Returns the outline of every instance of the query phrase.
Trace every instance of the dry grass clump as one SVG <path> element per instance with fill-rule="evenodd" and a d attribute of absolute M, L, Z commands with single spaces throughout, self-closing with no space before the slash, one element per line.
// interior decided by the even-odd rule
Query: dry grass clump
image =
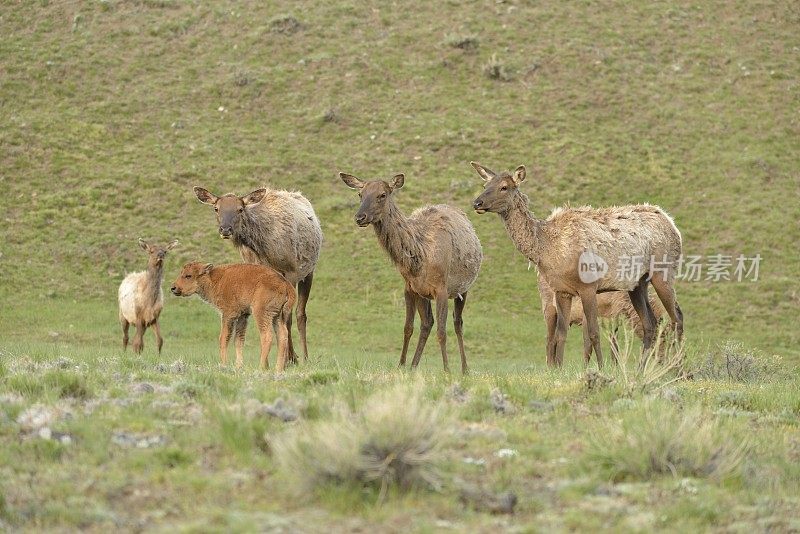
<path fill-rule="evenodd" d="M 755 351 L 744 347 L 743 343 L 728 340 L 714 351 L 709 353 L 703 363 L 694 373 L 694 377 L 712 380 L 728 380 L 738 382 L 755 382 L 775 373 L 774 363 Z"/>
<path fill-rule="evenodd" d="M 749 449 L 749 444 L 744 433 L 735 432 L 730 421 L 719 420 L 702 412 L 697 408 L 683 412 L 671 405 L 651 400 L 638 408 L 626 412 L 621 419 L 608 420 L 602 424 L 593 437 L 587 459 L 589 464 L 607 472 L 612 481 L 633 480 L 647 480 L 665 474 L 706 478 L 716 481 L 721 481 L 735 476 L 740 473 L 743 461 Z"/>
<path fill-rule="evenodd" d="M 378 487 L 380 500 L 384 499 L 388 487 L 395 486 L 402 489 L 417 487 L 438 487 L 439 481 L 437 470 L 441 447 L 448 425 L 440 404 L 424 399 L 420 386 L 401 385 L 377 393 L 368 398 L 358 410 L 354 411 L 343 405 L 336 406 L 330 419 L 302 424 L 276 438 L 271 445 L 280 468 L 303 491 L 313 490 L 323 484 L 355 484 Z"/>
<path fill-rule="evenodd" d="M 686 352 L 684 344 L 674 341 L 665 331 L 666 325 L 661 325 L 657 331 L 653 345 L 650 351 L 642 356 L 636 364 L 632 365 L 635 359 L 633 344 L 633 336 L 629 328 L 623 327 L 621 345 L 616 335 L 609 339 L 612 347 L 612 357 L 617 361 L 615 381 L 621 385 L 625 394 L 631 396 L 637 393 L 644 393 L 662 388 L 672 383 L 685 378 Z"/>
<path fill-rule="evenodd" d="M 465 51 L 466 52 L 475 52 L 479 47 L 480 41 L 478 37 L 473 35 L 447 34 L 444 41 L 447 46 Z"/>
<path fill-rule="evenodd" d="M 269 22 L 270 31 L 274 33 L 284 34 L 288 35 L 293 34 L 303 29 L 303 25 L 294 16 L 287 14 L 281 14 L 273 17 Z"/>
<path fill-rule="evenodd" d="M 484 75 L 493 80 L 503 81 L 506 82 L 511 80 L 511 76 L 504 63 L 497 58 L 496 54 L 493 54 L 490 58 L 488 62 L 484 64 L 482 68 Z"/>

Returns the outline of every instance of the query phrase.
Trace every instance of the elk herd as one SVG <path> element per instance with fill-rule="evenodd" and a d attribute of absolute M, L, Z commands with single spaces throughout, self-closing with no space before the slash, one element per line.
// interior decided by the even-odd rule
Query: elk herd
<path fill-rule="evenodd" d="M 470 163 L 484 182 L 484 191 L 471 205 L 478 214 L 493 212 L 499 216 L 518 251 L 537 267 L 541 304 L 547 331 L 546 356 L 548 365 L 561 367 L 568 327 L 573 324 L 583 325 L 585 363 L 594 352 L 599 367 L 603 365 L 598 318 L 620 318 L 628 323 L 642 340 L 644 353 L 652 348 L 659 320 L 666 315 L 677 340 L 683 335 L 683 317 L 675 295 L 674 282 L 682 247 L 681 235 L 670 216 L 657 206 L 645 204 L 595 209 L 590 207 L 559 207 L 545 219 L 538 219 L 528 208 L 528 198 L 520 188 L 527 176 L 524 165 L 499 174 L 475 162 Z M 260 332 L 260 364 L 266 369 L 274 331 L 278 349 L 276 372 L 282 372 L 286 363 L 298 360 L 292 337 L 293 309 L 304 359 L 308 357 L 306 308 L 323 239 L 320 222 L 310 202 L 301 193 L 260 188 L 242 197 L 232 194 L 217 196 L 202 187 L 193 188 L 198 200 L 214 208 L 220 238 L 232 241 L 244 263 L 223 265 L 195 262 L 184 265 L 170 289 L 175 296 L 197 295 L 221 312 L 219 347 L 221 365 L 227 365 L 227 349 L 231 336 L 235 337 L 236 367 L 241 367 L 247 321 L 251 315 Z M 339 173 L 339 178 L 361 198 L 354 222 L 360 227 L 373 226 L 378 241 L 404 279 L 405 321 L 399 365 L 405 364 L 417 314 L 421 329 L 410 367 L 417 367 L 434 324 L 445 371 L 449 371 L 446 329 L 449 301 L 453 299 L 453 319 L 463 374 L 468 371 L 463 335 L 463 314 L 470 289 L 477 279 L 483 258 L 482 246 L 465 212 L 445 204 L 424 206 L 405 216 L 394 201 L 406 178 L 401 173 L 388 180 L 363 181 L 352 174 Z M 163 264 L 166 253 L 178 244 L 177 239 L 162 247 L 138 240 L 149 256 L 147 271 L 128 274 L 118 288 L 119 318 L 123 333 L 123 350 L 128 346 L 130 324 L 136 328 L 132 349 L 142 352 L 144 331 L 152 326 L 160 353 L 163 344 L 158 321 L 163 305 Z M 580 268 L 586 254 L 602 260 L 604 270 L 587 278 Z M 643 258 L 636 276 L 620 276 L 625 258 Z M 651 284 L 659 301 L 648 293 Z"/>

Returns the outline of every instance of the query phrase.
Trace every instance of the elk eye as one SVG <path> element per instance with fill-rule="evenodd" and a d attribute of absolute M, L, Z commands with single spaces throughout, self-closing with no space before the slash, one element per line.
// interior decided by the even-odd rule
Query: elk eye
<path fill-rule="evenodd" d="M 215 206 L 214 209 L 215 212 L 218 212 L 219 210 L 219 208 Z"/>
<path fill-rule="evenodd" d="M 183 276 L 185 277 L 183 278 L 187 279 L 191 279 L 192 275 L 191 274 L 187 274 Z"/>
<path fill-rule="evenodd" d="M 382 193 L 379 198 L 383 199 L 386 198 L 387 194 L 386 196 L 386 193 Z"/>
<path fill-rule="evenodd" d="M 508 187 L 507 186 L 503 186 L 499 189 L 502 191 L 507 191 Z"/>
<path fill-rule="evenodd" d="M 239 208 L 238 211 L 240 213 L 242 213 L 244 210 L 244 208 Z"/>

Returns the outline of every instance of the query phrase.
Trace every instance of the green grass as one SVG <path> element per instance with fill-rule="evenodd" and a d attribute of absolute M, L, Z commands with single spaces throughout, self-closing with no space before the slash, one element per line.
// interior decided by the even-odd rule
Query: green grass
<path fill-rule="evenodd" d="M 798 183 L 800 76 L 797 8 L 787 2 L 653 2 L 462 2 L 374 5 L 355 2 L 42 1 L 0 6 L 0 442 L 0 529 L 168 529 L 240 531 L 332 524 L 344 529 L 392 524 L 410 530 L 492 530 L 511 525 L 523 530 L 798 529 L 797 509 L 800 330 L 795 326 L 800 272 Z M 650 393 L 625 386 L 624 378 L 589 392 L 583 384 L 579 330 L 571 332 L 564 370 L 547 370 L 535 273 L 514 249 L 497 216 L 469 214 L 484 247 L 485 261 L 465 311 L 465 338 L 472 377 L 444 377 L 434 335 L 419 369 L 426 400 L 446 403 L 456 422 L 456 439 L 445 440 L 442 491 L 389 491 L 381 506 L 373 489 L 324 487 L 304 502 L 288 497 L 268 439 L 293 426 L 274 419 L 251 419 L 242 408 L 248 400 L 301 399 L 303 421 L 325 422 L 337 400 L 357 413 L 366 398 L 411 379 L 395 368 L 402 336 L 403 283 L 372 235 L 351 222 L 358 200 L 335 176 L 341 170 L 369 179 L 404 171 L 408 179 L 397 200 L 406 212 L 426 203 L 445 202 L 468 210 L 482 183 L 467 164 L 472 159 L 498 170 L 525 164 L 530 172 L 524 188 L 537 215 L 564 204 L 658 203 L 673 215 L 683 234 L 685 254 L 762 255 L 758 282 L 678 282 L 677 293 L 686 318 L 687 350 L 696 380 L 671 384 L 679 403 L 725 439 L 744 434 L 753 438 L 735 476 L 683 478 L 641 469 L 640 456 L 624 455 L 635 466 L 616 484 L 619 450 L 599 462 L 592 434 L 645 424 L 641 405 Z M 279 380 L 256 370 L 257 333 L 251 324 L 244 371 L 221 370 L 216 363 L 217 316 L 199 300 L 168 298 L 162 318 L 165 348 L 159 359 L 149 332 L 142 357 L 121 353 L 115 291 L 126 272 L 144 268 L 146 260 L 135 239 L 182 242 L 167 259 L 166 284 L 185 261 L 237 262 L 236 251 L 216 237 L 212 211 L 194 200 L 192 185 L 242 194 L 264 184 L 304 191 L 322 219 L 325 241 L 308 311 L 311 360 Z M 517 516 L 502 520 L 460 504 L 455 480 L 519 494 Z M 73 436 L 70 444 L 25 436 L 16 418 L 36 404 L 64 412 L 52 430 Z M 117 433 L 166 438 L 164 445 L 139 450 L 111 443 Z M 496 414 L 489 393 L 498 387 L 515 412 Z M 742 356 L 733 380 L 720 359 L 732 351 Z M 449 393 L 454 382 L 462 383 L 467 400 L 457 403 Z M 131 385 L 143 381 L 158 387 L 154 393 L 134 393 Z M 528 408 L 529 401 L 552 403 L 552 411 Z M 501 459 L 493 454 L 510 447 L 519 455 Z M 464 457 L 485 459 L 485 465 L 464 464 Z M 659 422 L 678 414 L 648 414 Z M 451 363 L 457 349 L 450 326 Z"/>

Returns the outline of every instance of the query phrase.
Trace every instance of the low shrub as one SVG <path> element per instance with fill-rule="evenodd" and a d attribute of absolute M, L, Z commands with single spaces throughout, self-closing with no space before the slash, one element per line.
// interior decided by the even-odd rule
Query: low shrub
<path fill-rule="evenodd" d="M 722 481 L 740 474 L 743 461 L 749 449 L 748 442 L 743 433 L 736 432 L 731 422 L 721 420 L 695 409 L 683 412 L 674 406 L 656 400 L 646 402 L 638 408 L 616 413 L 620 419 L 610 419 L 603 422 L 594 434 L 586 460 L 589 465 L 607 473 L 612 481 L 633 480 L 646 480 L 666 474 L 684 477 L 699 477 Z"/>
<path fill-rule="evenodd" d="M 271 448 L 281 469 L 302 493 L 312 490 L 323 484 L 355 484 L 379 488 L 379 500 L 383 499 L 389 487 L 394 486 L 403 489 L 423 486 L 438 487 L 437 465 L 441 446 L 448 424 L 440 404 L 424 399 L 420 386 L 401 385 L 370 396 L 358 410 L 353 411 L 343 405 L 336 406 L 330 419 L 302 424 L 279 436 L 271 442 Z"/>
<path fill-rule="evenodd" d="M 709 353 L 701 365 L 694 373 L 694 377 L 711 380 L 728 380 L 736 382 L 756 382 L 775 373 L 777 366 L 755 350 L 745 348 L 741 342 L 728 340 Z"/>

